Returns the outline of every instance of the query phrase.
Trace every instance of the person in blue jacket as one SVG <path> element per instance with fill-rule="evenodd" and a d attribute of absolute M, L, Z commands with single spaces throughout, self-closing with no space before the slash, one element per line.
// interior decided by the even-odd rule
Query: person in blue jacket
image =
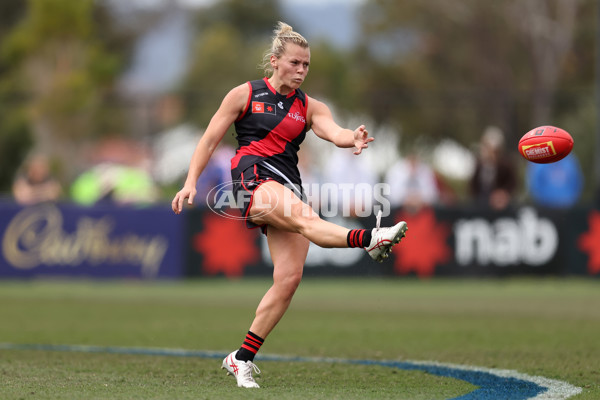
<path fill-rule="evenodd" d="M 568 208 L 576 204 L 580 197 L 583 187 L 583 174 L 579 163 L 575 155 L 572 154 L 557 162 L 545 164 L 528 163 L 526 174 L 527 184 L 527 188 L 534 201 L 540 206 L 552 208 Z"/>

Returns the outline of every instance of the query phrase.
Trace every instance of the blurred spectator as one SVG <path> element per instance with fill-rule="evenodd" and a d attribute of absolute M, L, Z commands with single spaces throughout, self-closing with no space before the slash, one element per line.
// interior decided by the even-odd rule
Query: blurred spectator
<path fill-rule="evenodd" d="M 215 150 L 204 170 L 198 179 L 196 186 L 197 193 L 196 198 L 201 200 L 194 203 L 198 207 L 208 206 L 213 206 L 215 202 L 215 194 L 217 193 L 215 189 L 226 183 L 231 182 L 231 159 L 235 154 L 235 149 L 226 143 L 222 142 Z"/>
<path fill-rule="evenodd" d="M 155 135 L 153 142 L 154 163 L 152 169 L 152 174 L 157 183 L 164 185 L 170 185 L 185 178 L 191 157 L 202 134 L 196 126 L 184 120 L 184 105 L 180 96 L 170 94 L 162 97 L 154 110 L 157 127 L 162 130 Z M 202 207 L 214 205 L 215 197 L 208 194 L 216 195 L 214 188 L 231 181 L 231 167 L 230 160 L 235 154 L 235 149 L 223 140 L 214 152 L 207 165 L 196 184 L 197 198 L 201 200 L 194 202 L 194 206 Z"/>
<path fill-rule="evenodd" d="M 298 168 L 300 172 L 302 179 L 303 185 L 318 185 L 322 183 L 322 178 L 321 173 L 316 166 L 317 164 L 316 155 L 311 146 L 311 143 L 307 141 L 308 143 L 298 151 Z"/>
<path fill-rule="evenodd" d="M 436 188 L 438 193 L 438 197 L 436 203 L 441 206 L 452 206 L 456 205 L 458 198 L 455 190 L 445 179 L 442 175 L 434 169 L 432 169 L 435 177 L 436 184 Z"/>
<path fill-rule="evenodd" d="M 316 168 L 316 156 L 314 148 L 311 147 L 312 143 L 311 141 L 307 140 L 305 145 L 298 152 L 298 167 L 302 180 L 303 191 L 307 202 L 315 211 L 320 212 L 321 208 L 321 200 L 320 191 L 323 178 L 318 168 Z"/>
<path fill-rule="evenodd" d="M 578 161 L 575 155 L 571 154 L 562 160 L 553 163 L 545 164 L 528 163 L 526 172 L 527 184 L 527 188 L 534 201 L 542 206 L 554 208 L 565 208 L 573 206 L 578 200 L 581 194 L 583 187 L 583 175 Z"/>
<path fill-rule="evenodd" d="M 411 154 L 407 157 L 399 160 L 389 168 L 385 177 L 385 181 L 390 187 L 391 191 L 389 199 L 392 207 L 403 207 L 415 212 L 425 206 L 429 206 L 433 205 L 438 201 L 439 195 L 437 180 L 432 168 L 427 164 L 421 161 L 416 154 Z"/>
<path fill-rule="evenodd" d="M 120 205 L 146 205 L 157 201 L 157 191 L 151 176 L 144 169 L 119 164 L 107 163 L 102 163 L 84 172 L 75 180 L 71 186 L 71 196 L 75 202 L 83 205 L 90 206 L 95 204 L 108 202 Z"/>
<path fill-rule="evenodd" d="M 490 207 L 495 210 L 500 210 L 504 209 L 511 203 L 516 187 L 516 172 L 513 165 L 503 152 L 504 140 L 504 136 L 502 132 L 499 128 L 491 126 L 485 129 L 481 139 L 478 158 L 476 163 L 475 170 L 470 182 L 470 190 L 472 198 L 479 204 Z"/>
<path fill-rule="evenodd" d="M 373 201 L 373 194 L 374 186 L 378 181 L 377 175 L 365 156 L 361 155 L 357 156 L 349 149 L 338 149 L 328 158 L 323 176 L 323 185 L 322 190 L 327 194 L 332 195 L 329 199 L 329 212 L 337 211 L 336 216 L 353 217 L 369 215 L 372 213 Z M 324 204 L 320 205 L 324 208 L 328 207 Z"/>
<path fill-rule="evenodd" d="M 182 98 L 176 95 L 169 94 L 160 98 L 153 111 L 154 113 L 155 122 L 161 131 L 169 130 L 179 125 L 183 124 L 184 106 Z"/>
<path fill-rule="evenodd" d="M 31 205 L 46 202 L 56 201 L 60 197 L 61 191 L 61 186 L 58 181 L 51 176 L 49 162 L 46 156 L 38 154 L 30 158 L 25 164 L 25 170 L 23 174 L 18 175 L 13 185 L 13 194 L 16 202 L 23 205 Z"/>

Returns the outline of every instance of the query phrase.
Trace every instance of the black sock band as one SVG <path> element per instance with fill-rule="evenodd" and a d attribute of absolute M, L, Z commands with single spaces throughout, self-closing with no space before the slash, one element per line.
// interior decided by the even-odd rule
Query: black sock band
<path fill-rule="evenodd" d="M 367 229 L 364 233 L 362 239 L 362 245 L 361 247 L 365 248 L 369 246 L 372 238 L 372 234 L 373 230 L 371 229 Z"/>
<path fill-rule="evenodd" d="M 262 338 L 250 331 L 248 333 L 236 355 L 235 358 L 241 361 L 253 361 L 254 357 L 264 342 Z"/>
<path fill-rule="evenodd" d="M 371 240 L 372 234 L 372 230 L 358 229 L 353 229 L 348 232 L 347 241 L 348 247 L 352 248 L 361 247 L 368 247 Z"/>

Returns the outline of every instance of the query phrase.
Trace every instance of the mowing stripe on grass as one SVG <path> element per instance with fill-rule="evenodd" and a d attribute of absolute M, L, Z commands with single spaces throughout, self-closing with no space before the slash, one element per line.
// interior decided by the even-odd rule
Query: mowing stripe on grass
<path fill-rule="evenodd" d="M 418 370 L 434 375 L 462 380 L 479 387 L 475 390 L 453 400 L 489 400 L 501 398 L 509 400 L 563 400 L 582 392 L 582 389 L 565 382 L 538 376 L 532 376 L 512 370 L 493 369 L 453 364 L 424 361 L 397 361 L 359 360 L 317 357 L 296 357 L 262 354 L 257 356 L 257 360 L 266 361 L 318 363 L 333 363 L 382 366 L 404 370 Z M 22 344 L 0 343 L 0 349 L 9 350 L 29 350 L 96 353 L 161 356 L 192 357 L 218 359 L 223 359 L 228 353 L 209 351 L 177 349 L 129 347 L 113 347 L 73 345 Z"/>

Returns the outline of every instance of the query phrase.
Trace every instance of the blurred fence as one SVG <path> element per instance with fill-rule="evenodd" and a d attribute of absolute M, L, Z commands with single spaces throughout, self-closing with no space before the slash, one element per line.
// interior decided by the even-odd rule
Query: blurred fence
<path fill-rule="evenodd" d="M 0 203 L 0 278 L 65 277 L 163 279 L 208 276 L 267 276 L 273 273 L 264 236 L 257 230 L 247 230 L 239 220 L 225 218 L 206 209 L 191 209 L 178 216 L 173 214 L 168 205 L 145 208 L 130 208 L 109 205 L 87 208 L 66 204 L 50 204 L 25 208 L 9 203 Z M 596 276 L 600 274 L 600 211 L 592 208 L 579 208 L 561 211 L 527 207 L 520 207 L 502 212 L 467 209 L 424 209 L 414 214 L 396 208 L 381 224 L 388 225 L 397 220 L 407 220 L 409 228 L 406 238 L 394 250 L 390 259 L 381 264 L 373 262 L 362 249 L 324 249 L 311 245 L 305 268 L 305 275 L 353 276 L 467 276 L 500 277 L 516 275 L 567 275 Z M 341 220 L 343 225 L 355 227 L 372 227 L 375 221 L 368 218 L 360 220 Z"/>

